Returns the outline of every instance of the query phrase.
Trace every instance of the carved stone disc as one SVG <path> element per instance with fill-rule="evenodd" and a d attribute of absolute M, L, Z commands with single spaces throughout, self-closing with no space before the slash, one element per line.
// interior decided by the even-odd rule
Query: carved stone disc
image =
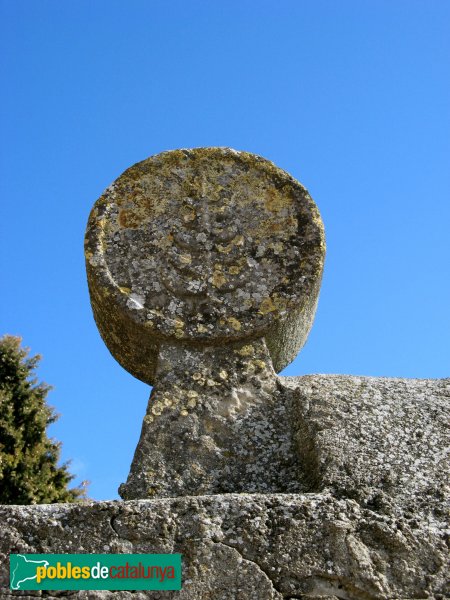
<path fill-rule="evenodd" d="M 91 212 L 86 235 L 86 261 L 93 311 L 100 331 L 113 356 L 131 373 L 146 382 L 152 382 L 158 345 L 162 340 L 207 345 L 214 345 L 256 337 L 265 337 L 277 371 L 290 361 L 304 342 L 312 322 L 322 273 L 325 249 L 323 227 L 317 208 L 303 186 L 270 162 L 258 156 L 225 148 L 198 148 L 165 152 L 147 159 L 126 170 L 102 195 Z"/>

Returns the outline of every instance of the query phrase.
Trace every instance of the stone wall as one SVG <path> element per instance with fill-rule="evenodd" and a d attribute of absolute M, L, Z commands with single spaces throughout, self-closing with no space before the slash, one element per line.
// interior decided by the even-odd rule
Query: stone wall
<path fill-rule="evenodd" d="M 442 599 L 450 597 L 448 549 L 448 497 L 444 485 L 448 462 L 445 451 L 448 446 L 450 380 L 413 380 L 323 375 L 280 379 L 280 385 L 289 392 L 297 414 L 294 431 L 308 492 L 290 494 L 225 494 L 69 505 L 17 506 L 0 508 L 1 598 L 34 597 L 32 592 L 9 592 L 8 553 L 163 553 L 180 552 L 183 556 L 183 588 L 181 592 L 42 592 L 43 597 L 100 598 L 131 599 L 247 600 L 336 598 L 345 600 Z"/>

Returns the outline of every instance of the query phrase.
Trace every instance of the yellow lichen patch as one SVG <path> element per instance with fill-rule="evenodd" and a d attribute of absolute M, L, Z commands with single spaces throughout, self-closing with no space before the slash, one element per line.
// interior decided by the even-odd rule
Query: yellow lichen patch
<path fill-rule="evenodd" d="M 262 370 L 263 369 L 266 367 L 266 363 L 263 360 L 255 359 L 251 361 L 255 366 Z"/>
<path fill-rule="evenodd" d="M 183 206 L 181 213 L 184 222 L 189 222 L 194 220 L 196 216 L 196 213 L 192 207 L 188 206 Z"/>
<path fill-rule="evenodd" d="M 224 245 L 218 244 L 217 246 L 217 250 L 221 253 L 227 254 L 230 253 L 233 247 L 232 244 Z"/>
<path fill-rule="evenodd" d="M 212 284 L 214 287 L 219 288 L 223 286 L 227 281 L 226 277 L 220 271 L 216 271 L 213 273 L 212 280 Z"/>
<path fill-rule="evenodd" d="M 212 387 L 213 387 L 217 384 L 216 383 L 215 381 L 211 379 L 207 379 L 206 382 L 207 386 Z"/>
<path fill-rule="evenodd" d="M 181 329 L 176 329 L 174 333 L 174 334 L 176 338 L 180 338 L 184 337 L 185 334 L 184 333 Z"/>
<path fill-rule="evenodd" d="M 119 290 L 124 294 L 129 295 L 131 293 L 131 289 L 127 287 L 119 287 Z"/>
<path fill-rule="evenodd" d="M 277 309 L 274 303 L 273 302 L 272 298 L 268 297 L 261 302 L 258 312 L 263 315 L 267 314 L 270 312 L 276 311 Z"/>
<path fill-rule="evenodd" d="M 196 406 L 197 402 L 195 398 L 192 398 L 188 400 L 187 405 L 190 408 L 194 408 Z"/>
<path fill-rule="evenodd" d="M 241 325 L 240 321 L 233 317 L 229 317 L 227 320 L 230 325 L 234 330 L 238 331 L 241 329 Z"/>
<path fill-rule="evenodd" d="M 194 198 L 198 196 L 199 192 L 203 192 L 203 178 L 200 176 L 191 175 L 190 179 L 185 179 L 182 184 L 182 188 L 181 190 L 184 195 L 188 197 Z"/>
<path fill-rule="evenodd" d="M 152 406 L 151 411 L 153 414 L 158 416 L 161 415 L 163 409 L 162 405 L 158 402 Z"/>
<path fill-rule="evenodd" d="M 183 416 L 187 416 L 189 414 L 187 410 L 185 409 L 184 409 L 180 411 L 180 415 Z"/>
<path fill-rule="evenodd" d="M 227 206 L 221 205 L 223 206 L 219 206 L 216 211 L 216 215 L 222 215 L 225 213 L 226 207 Z M 224 189 L 223 186 L 219 186 L 219 184 L 216 188 L 217 192 L 219 193 Z"/>
<path fill-rule="evenodd" d="M 239 350 L 235 351 L 235 352 L 241 356 L 252 356 L 254 353 L 254 347 L 250 344 L 249 344 L 240 348 Z"/>
<path fill-rule="evenodd" d="M 181 319 L 177 318 L 174 321 L 174 325 L 176 329 L 180 329 L 184 328 L 185 324 Z"/>
<path fill-rule="evenodd" d="M 147 215 L 151 213 L 154 209 L 154 198 L 150 195 L 140 193 L 136 192 L 133 197 L 133 203 L 137 206 L 144 209 L 144 214 Z"/>
<path fill-rule="evenodd" d="M 273 302 L 277 310 L 284 310 L 287 308 L 288 304 L 287 300 L 284 298 L 275 293 L 272 297 L 273 298 Z"/>
<path fill-rule="evenodd" d="M 231 275 L 235 275 L 239 274 L 242 268 L 243 267 L 241 267 L 237 265 L 233 265 L 229 267 L 228 271 Z"/>
<path fill-rule="evenodd" d="M 198 324 L 197 327 L 197 331 L 200 333 L 207 333 L 208 331 L 208 330 L 204 325 L 200 324 Z"/>
<path fill-rule="evenodd" d="M 181 254 L 180 257 L 180 262 L 183 264 L 189 264 L 192 262 L 192 258 L 190 254 Z"/>
<path fill-rule="evenodd" d="M 265 208 L 271 212 L 278 212 L 284 208 L 290 208 L 293 202 L 292 195 L 287 185 L 283 189 L 279 190 L 271 188 L 267 189 L 265 194 L 264 203 Z"/>
<path fill-rule="evenodd" d="M 298 227 L 298 219 L 296 216 L 292 215 L 280 221 L 283 227 L 283 228 L 291 232 L 293 232 L 297 231 Z"/>
<path fill-rule="evenodd" d="M 164 406 L 168 407 L 172 406 L 173 402 L 173 401 L 170 397 L 166 396 L 163 401 L 164 405 Z"/>
<path fill-rule="evenodd" d="M 223 380 L 227 380 L 228 378 L 228 374 L 225 370 L 221 370 L 219 373 L 219 377 Z"/>
<path fill-rule="evenodd" d="M 275 254 L 281 254 L 284 250 L 284 244 L 280 242 L 276 242 L 269 245 L 269 248 L 271 248 L 274 250 Z"/>
<path fill-rule="evenodd" d="M 280 238 L 287 240 L 292 236 L 296 234 L 298 228 L 297 219 L 291 216 L 280 220 L 268 219 L 260 220 L 258 228 L 252 228 L 247 232 L 254 237 L 262 237 L 269 238 L 275 235 Z"/>
<path fill-rule="evenodd" d="M 278 190 L 269 188 L 266 192 L 266 196 L 265 198 L 264 205 L 267 210 L 271 212 L 277 212 L 281 210 L 290 204 L 289 199 L 282 195 L 280 193 Z"/>
<path fill-rule="evenodd" d="M 196 372 L 192 375 L 192 379 L 194 379 L 196 381 L 200 380 L 202 377 L 201 373 L 197 372 Z"/>
<path fill-rule="evenodd" d="M 145 422 L 149 424 L 153 422 L 155 418 L 150 415 L 146 415 L 144 418 L 144 422 Z"/>
<path fill-rule="evenodd" d="M 93 253 L 90 251 L 86 249 L 85 252 L 85 258 L 89 260 L 89 259 L 93 257 Z"/>
<path fill-rule="evenodd" d="M 249 361 L 244 363 L 244 369 L 245 373 L 250 374 L 254 374 L 255 372 L 255 366 L 252 361 Z"/>
<path fill-rule="evenodd" d="M 133 229 L 137 228 L 141 225 L 142 219 L 137 213 L 126 209 L 122 209 L 119 214 L 119 225 L 124 228 L 129 228 Z"/>
<path fill-rule="evenodd" d="M 189 390 L 187 393 L 188 398 L 196 398 L 198 397 L 198 393 L 197 392 L 193 390 Z"/>

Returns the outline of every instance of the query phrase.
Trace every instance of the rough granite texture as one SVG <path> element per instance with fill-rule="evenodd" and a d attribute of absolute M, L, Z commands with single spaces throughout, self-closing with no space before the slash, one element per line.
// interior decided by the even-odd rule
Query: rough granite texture
<path fill-rule="evenodd" d="M 450 380 L 416 380 L 320 375 L 280 379 L 279 383 L 298 408 L 294 427 L 299 461 L 310 475 L 308 492 L 291 494 L 228 494 L 72 505 L 14 506 L 0 508 L 1 536 L 0 543 L 1 599 L 20 596 L 7 590 L 9 552 L 109 552 L 138 553 L 181 552 L 183 556 L 183 590 L 179 592 L 75 592 L 69 596 L 75 599 L 128 599 L 237 600 L 301 599 L 384 600 L 441 599 L 450 598 L 448 547 L 448 495 L 443 484 L 448 467 L 448 439 Z M 70 595 L 66 592 L 41 594 L 48 599 Z M 30 591 L 21 597 L 36 597 Z"/>

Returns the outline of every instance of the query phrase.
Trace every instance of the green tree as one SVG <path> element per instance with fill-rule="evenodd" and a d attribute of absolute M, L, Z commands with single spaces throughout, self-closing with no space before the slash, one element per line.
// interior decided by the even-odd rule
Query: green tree
<path fill-rule="evenodd" d="M 25 504 L 71 502 L 83 496 L 84 492 L 81 488 L 68 489 L 68 484 L 74 478 L 68 471 L 67 463 L 59 466 L 60 443 L 48 438 L 46 428 L 58 418 L 53 408 L 46 404 L 46 397 L 51 387 L 44 383 L 38 383 L 34 372 L 40 360 L 40 356 L 28 357 L 29 349 L 21 348 L 21 338 L 10 336 L 0 337 L 0 504 Z"/>

